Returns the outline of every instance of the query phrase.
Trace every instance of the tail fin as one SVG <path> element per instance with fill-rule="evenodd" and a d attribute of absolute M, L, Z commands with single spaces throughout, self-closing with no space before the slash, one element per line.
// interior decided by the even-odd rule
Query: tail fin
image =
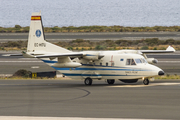
<path fill-rule="evenodd" d="M 27 52 L 40 53 L 46 54 L 47 53 L 67 53 L 72 52 L 68 50 L 63 48 L 50 43 L 45 41 L 44 32 L 42 22 L 41 13 L 32 13 L 31 20 L 29 35 L 27 48 Z"/>

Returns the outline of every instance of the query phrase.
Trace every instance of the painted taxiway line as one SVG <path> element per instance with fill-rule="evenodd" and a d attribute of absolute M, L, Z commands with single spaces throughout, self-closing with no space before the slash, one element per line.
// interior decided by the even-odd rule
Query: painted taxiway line
<path fill-rule="evenodd" d="M 162 86 L 175 85 L 180 85 L 180 83 L 151 83 L 148 85 L 125 85 L 111 86 L 108 87 L 145 87 L 158 86 Z"/>
<path fill-rule="evenodd" d="M 0 120 L 145 120 L 143 119 L 133 119 L 119 118 L 88 118 L 74 117 L 37 117 L 23 116 L 0 116 Z M 164 120 L 162 119 L 145 119 L 148 120 Z"/>

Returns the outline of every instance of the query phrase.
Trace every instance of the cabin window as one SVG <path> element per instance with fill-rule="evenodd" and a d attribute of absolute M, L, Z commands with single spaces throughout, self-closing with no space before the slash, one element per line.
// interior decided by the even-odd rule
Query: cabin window
<path fill-rule="evenodd" d="M 102 66 L 102 63 L 100 63 L 100 66 Z"/>
<path fill-rule="evenodd" d="M 135 59 L 127 59 L 126 64 L 127 65 L 136 65 L 135 61 L 133 60 Z"/>
<path fill-rule="evenodd" d="M 95 66 L 95 63 L 92 64 Z"/>
<path fill-rule="evenodd" d="M 106 63 L 106 66 L 108 66 L 108 63 Z"/>
<path fill-rule="evenodd" d="M 112 62 L 111 66 L 114 66 L 114 62 Z"/>
<path fill-rule="evenodd" d="M 120 59 L 120 61 L 123 61 L 125 59 Z"/>

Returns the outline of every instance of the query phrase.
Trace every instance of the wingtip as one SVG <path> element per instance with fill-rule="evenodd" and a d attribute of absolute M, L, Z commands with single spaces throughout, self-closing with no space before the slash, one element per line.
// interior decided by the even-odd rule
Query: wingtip
<path fill-rule="evenodd" d="M 171 51 L 175 52 L 176 50 L 171 46 L 167 46 L 169 47 L 165 50 L 167 51 Z"/>

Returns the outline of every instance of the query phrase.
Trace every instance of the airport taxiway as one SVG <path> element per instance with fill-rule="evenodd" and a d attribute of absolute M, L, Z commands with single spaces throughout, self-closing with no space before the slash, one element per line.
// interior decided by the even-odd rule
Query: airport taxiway
<path fill-rule="evenodd" d="M 45 39 L 48 41 L 52 42 L 65 41 L 69 41 L 77 39 L 81 39 L 94 41 L 107 40 L 139 40 L 149 38 L 158 38 L 161 40 L 165 40 L 169 39 L 180 40 L 180 33 L 178 32 L 99 32 L 95 33 L 45 33 Z M 0 42 L 15 41 L 20 41 L 18 40 L 24 41 L 28 40 L 28 33 L 0 33 Z"/>
<path fill-rule="evenodd" d="M 0 80 L 0 116 L 18 116 L 51 117 L 67 117 L 70 119 L 75 117 L 86 118 L 114 118 L 149 119 L 173 119 L 180 120 L 180 113 L 179 115 L 180 108 L 180 93 L 179 95 L 180 87 L 180 80 L 158 80 L 150 83 L 150 85 L 148 86 L 143 85 L 141 80 L 137 83 L 131 84 L 125 84 L 119 81 L 115 81 L 115 85 L 109 85 L 103 81 L 94 81 L 93 86 L 84 86 L 83 81 L 63 80 L 56 80 L 50 79 L 48 80 Z"/>

